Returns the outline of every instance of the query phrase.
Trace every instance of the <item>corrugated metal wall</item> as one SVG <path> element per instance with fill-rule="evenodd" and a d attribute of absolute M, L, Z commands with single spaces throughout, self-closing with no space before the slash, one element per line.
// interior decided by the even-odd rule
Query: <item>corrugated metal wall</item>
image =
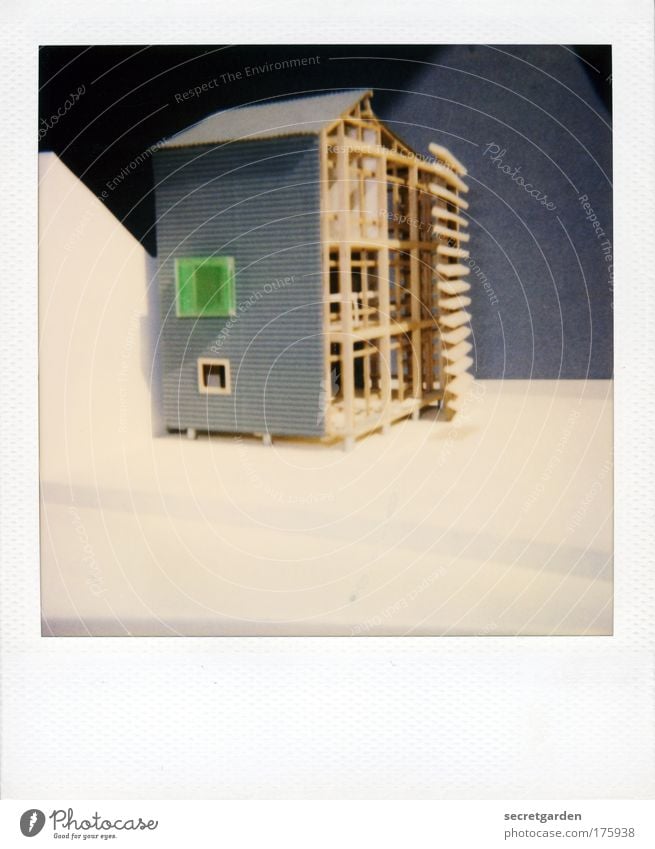
<path fill-rule="evenodd" d="M 162 309 L 162 360 L 164 411 L 167 428 L 319 436 L 325 431 L 321 412 L 323 365 L 319 160 L 318 138 L 306 136 L 241 142 L 216 148 L 204 146 L 158 151 L 154 157 L 159 275 Z M 233 318 L 178 319 L 175 312 L 174 257 L 181 256 L 206 256 L 214 254 L 235 256 L 237 315 Z M 197 386 L 197 358 L 203 355 L 231 360 L 232 395 L 200 395 Z"/>

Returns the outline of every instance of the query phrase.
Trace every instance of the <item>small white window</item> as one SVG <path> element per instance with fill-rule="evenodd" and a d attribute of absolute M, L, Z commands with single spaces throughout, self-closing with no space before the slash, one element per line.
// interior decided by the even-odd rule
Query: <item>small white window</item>
<path fill-rule="evenodd" d="M 202 394 L 231 394 L 231 387 L 230 364 L 228 359 L 198 358 L 198 391 Z"/>

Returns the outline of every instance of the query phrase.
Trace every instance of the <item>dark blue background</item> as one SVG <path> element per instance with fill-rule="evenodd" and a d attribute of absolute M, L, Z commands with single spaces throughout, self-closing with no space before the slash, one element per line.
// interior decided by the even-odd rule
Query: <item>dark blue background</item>
<path fill-rule="evenodd" d="M 578 197 L 586 194 L 607 236 L 611 240 L 610 49 L 603 47 L 525 46 L 248 46 L 244 47 L 41 48 L 40 117 L 52 115 L 70 92 L 84 83 L 85 95 L 43 138 L 40 149 L 53 151 L 100 196 L 107 183 L 146 148 L 214 111 L 268 97 L 347 88 L 373 88 L 376 113 L 420 153 L 432 140 L 449 147 L 469 169 L 471 254 L 495 295 L 494 303 L 477 275 L 471 273 L 476 375 L 482 378 L 609 378 L 612 372 L 612 271 Z M 156 253 L 151 161 L 148 157 L 104 201 L 152 253 Z M 302 56 L 320 56 L 318 64 L 297 70 L 281 70 L 212 88 L 198 97 L 178 104 L 175 95 L 230 70 Z M 483 151 L 491 143 L 506 151 L 503 160 L 557 206 L 550 212 L 490 161 Z"/>

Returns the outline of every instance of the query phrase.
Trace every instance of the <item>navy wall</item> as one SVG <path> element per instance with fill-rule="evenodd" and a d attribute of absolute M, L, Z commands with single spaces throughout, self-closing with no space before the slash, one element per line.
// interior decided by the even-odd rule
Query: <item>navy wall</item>
<path fill-rule="evenodd" d="M 322 435 L 324 428 L 321 412 L 321 381 L 323 373 L 322 294 L 319 207 L 319 155 L 316 137 L 302 137 L 255 141 L 213 148 L 207 146 L 159 151 L 154 159 L 159 270 L 162 311 L 161 343 L 165 424 L 171 429 L 193 428 L 230 432 L 266 432 L 293 435 Z M 237 318 L 177 318 L 175 314 L 174 257 L 215 255 L 235 257 Z M 197 391 L 197 360 L 200 355 L 230 360 L 233 393 L 229 395 L 203 395 Z"/>

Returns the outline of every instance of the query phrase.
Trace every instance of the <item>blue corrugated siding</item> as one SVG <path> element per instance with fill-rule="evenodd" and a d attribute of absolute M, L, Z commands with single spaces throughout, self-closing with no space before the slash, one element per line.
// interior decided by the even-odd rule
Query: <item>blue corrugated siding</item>
<path fill-rule="evenodd" d="M 320 235 L 319 139 L 306 136 L 238 143 L 213 149 L 207 146 L 159 151 L 154 156 L 159 274 L 162 308 L 162 363 L 165 425 L 172 429 L 192 428 L 231 432 L 319 436 L 325 433 L 320 409 L 324 359 Z M 175 256 L 231 255 L 235 257 L 237 316 L 230 318 L 180 319 L 175 314 L 174 261 Z M 231 360 L 232 395 L 200 395 L 197 386 L 197 360 L 201 355 Z"/>

